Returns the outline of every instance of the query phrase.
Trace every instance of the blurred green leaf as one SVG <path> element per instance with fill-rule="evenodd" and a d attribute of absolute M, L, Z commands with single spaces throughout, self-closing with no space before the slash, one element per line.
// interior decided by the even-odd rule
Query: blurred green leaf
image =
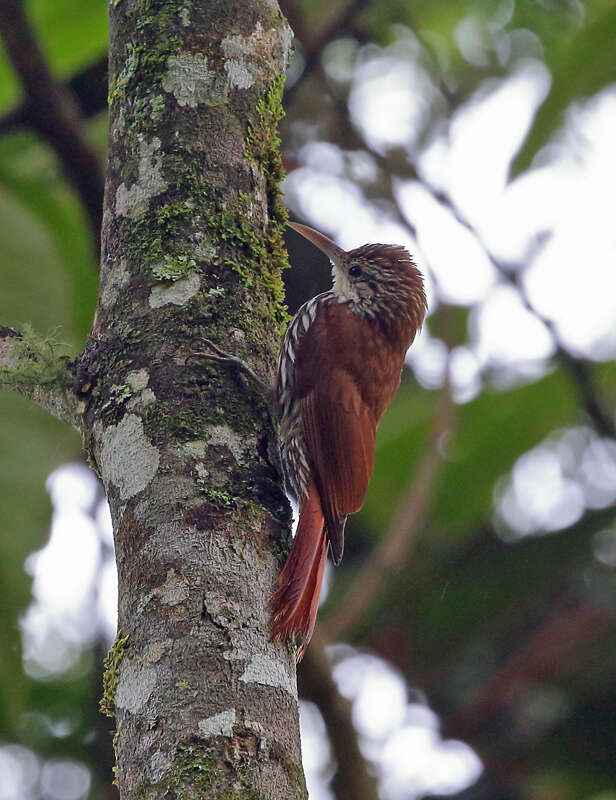
<path fill-rule="evenodd" d="M 106 52 L 108 35 L 106 3 L 101 0 L 90 0 L 84 3 L 77 3 L 73 0 L 54 0 L 53 4 L 47 0 L 33 0 L 27 4 L 27 10 L 34 29 L 40 37 L 44 52 L 49 61 L 54 77 L 65 79 L 94 61 Z M 2 47 L 0 45 L 0 113 L 8 110 L 20 100 L 21 94 L 20 85 Z"/>
<path fill-rule="evenodd" d="M 457 428 L 451 439 L 444 444 L 446 456 L 433 504 L 431 525 L 443 533 L 438 538 L 438 547 L 449 547 L 460 537 L 491 516 L 494 484 L 498 477 L 506 474 L 521 454 L 537 444 L 554 428 L 573 423 L 578 412 L 578 400 L 570 382 L 559 370 L 536 382 L 506 391 L 486 389 L 472 401 L 459 407 Z M 402 387 L 382 423 L 377 438 L 376 467 L 362 514 L 361 522 L 380 535 L 386 526 L 392 511 L 410 480 L 425 440 L 435 402 L 434 394 L 419 390 L 411 382 Z"/>
<path fill-rule="evenodd" d="M 535 155 L 551 138 L 565 121 L 567 111 L 573 102 L 589 98 L 616 80 L 616 60 L 614 53 L 616 38 L 616 6 L 611 2 L 597 2 L 588 7 L 589 20 L 586 25 L 555 42 L 546 52 L 546 64 L 550 70 L 552 82 L 548 96 L 536 114 L 530 129 L 510 168 L 510 178 L 514 178 L 529 168 Z"/>
<path fill-rule="evenodd" d="M 20 660 L 19 635 L 15 622 L 28 604 L 30 580 L 24 570 L 24 561 L 28 554 L 42 545 L 49 530 L 50 504 L 45 489 L 45 480 L 52 469 L 69 459 L 79 457 L 80 443 L 76 433 L 27 401 L 3 390 L 0 394 L 0 481 L 4 535 L 0 537 L 0 582 L 4 590 L 0 607 L 0 635 L 5 655 L 0 661 L 0 680 L 4 686 L 12 685 L 12 692 L 3 692 L 0 704 L 0 730 L 10 718 L 14 725 L 21 704 L 20 689 L 23 685 Z M 42 333 L 61 325 L 60 337 L 77 345 L 71 300 L 71 286 L 49 230 L 49 220 L 44 224 L 0 185 L 0 286 L 0 318 L 3 323 L 18 327 L 26 320 Z M 43 202 L 44 193 L 39 191 L 39 200 Z"/>

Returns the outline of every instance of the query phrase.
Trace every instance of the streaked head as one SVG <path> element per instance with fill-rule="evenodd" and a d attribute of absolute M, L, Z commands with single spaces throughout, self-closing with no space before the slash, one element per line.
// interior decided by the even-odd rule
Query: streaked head
<path fill-rule="evenodd" d="M 390 317 L 402 315 L 412 317 L 418 328 L 423 320 L 426 303 L 422 276 L 408 251 L 403 246 L 382 244 L 367 244 L 346 252 L 326 236 L 305 225 L 289 222 L 289 226 L 313 243 L 328 256 L 332 264 L 333 291 L 340 296 L 343 302 L 348 302 L 359 311 L 371 317 L 381 316 Z"/>

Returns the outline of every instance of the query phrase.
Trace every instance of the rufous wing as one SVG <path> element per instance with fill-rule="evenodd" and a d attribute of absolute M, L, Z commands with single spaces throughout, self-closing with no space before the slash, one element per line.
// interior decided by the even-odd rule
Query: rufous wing
<path fill-rule="evenodd" d="M 347 515 L 358 511 L 362 507 L 373 468 L 376 426 L 399 384 L 403 353 L 393 350 L 376 324 L 372 324 L 353 312 L 347 304 L 334 304 L 321 309 L 300 342 L 295 361 L 295 396 L 300 405 L 303 436 L 316 487 L 319 491 L 327 535 L 330 542 L 334 564 L 342 558 L 344 525 Z"/>
<path fill-rule="evenodd" d="M 330 372 L 326 385 L 319 384 L 302 401 L 302 417 L 305 441 L 312 460 L 315 480 L 321 499 L 326 529 L 334 563 L 339 563 L 342 557 L 346 516 L 359 510 L 363 504 L 373 468 L 376 424 L 373 414 L 363 401 L 358 388 L 349 372 L 342 369 L 335 369 Z"/>

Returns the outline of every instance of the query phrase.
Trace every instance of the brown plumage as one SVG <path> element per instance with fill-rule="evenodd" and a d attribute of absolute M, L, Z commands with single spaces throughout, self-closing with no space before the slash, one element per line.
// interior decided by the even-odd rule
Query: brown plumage
<path fill-rule="evenodd" d="M 399 385 L 405 354 L 425 318 L 425 297 L 422 278 L 407 250 L 395 245 L 367 245 L 345 253 L 328 238 L 304 225 L 290 225 L 324 251 L 333 262 L 333 288 L 305 303 L 291 321 L 283 342 L 278 365 L 277 395 L 280 417 L 281 454 L 288 489 L 297 499 L 301 510 L 296 536 L 270 602 L 272 613 L 272 638 L 295 637 L 300 659 L 314 629 L 328 542 L 335 565 L 342 559 L 346 517 L 362 507 L 373 468 L 376 427 Z"/>

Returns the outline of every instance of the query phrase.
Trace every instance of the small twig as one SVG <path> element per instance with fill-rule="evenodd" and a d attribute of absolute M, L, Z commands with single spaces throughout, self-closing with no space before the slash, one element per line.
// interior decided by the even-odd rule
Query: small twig
<path fill-rule="evenodd" d="M 461 214 L 451 199 L 446 193 L 436 190 L 423 179 L 422 184 L 440 204 L 447 208 L 457 222 L 472 234 L 483 250 L 492 265 L 502 279 L 517 290 L 526 309 L 545 326 L 553 338 L 556 348 L 555 357 L 569 374 L 575 384 L 581 399 L 583 407 L 598 433 L 609 438 L 616 438 L 616 426 L 608 413 L 603 409 L 597 390 L 593 383 L 592 373 L 586 360 L 574 357 L 564 346 L 556 326 L 552 320 L 542 314 L 531 302 L 521 277 L 549 240 L 550 236 L 545 234 L 537 238 L 524 258 L 522 264 L 508 265 L 495 257 L 483 242 L 477 231 Z"/>
<path fill-rule="evenodd" d="M 337 766 L 337 772 L 332 784 L 338 800 L 377 800 L 378 796 L 376 779 L 370 772 L 366 761 L 359 748 L 358 735 L 352 721 L 352 710 L 350 702 L 341 695 L 333 679 L 329 663 L 325 651 L 325 643 L 317 628 L 305 655 L 298 673 L 299 690 L 302 697 L 315 703 L 323 716 Z"/>
<path fill-rule="evenodd" d="M 26 105 L 30 124 L 50 144 L 61 163 L 66 176 L 78 193 L 88 217 L 96 245 L 96 260 L 98 260 L 104 186 L 102 173 L 95 153 L 83 136 L 80 111 L 73 97 L 66 87 L 54 81 L 35 34 L 26 15 L 23 2 L 19 0 L 3 0 L 0 4 L 0 34 L 11 62 L 21 80 L 26 97 Z"/>
<path fill-rule="evenodd" d="M 336 641 L 348 636 L 357 626 L 390 575 L 404 568 L 411 548 L 422 529 L 436 482 L 442 466 L 442 457 L 438 448 L 439 441 L 443 435 L 452 429 L 454 408 L 449 385 L 446 381 L 438 396 L 431 431 L 415 472 L 415 476 L 396 508 L 389 530 L 383 537 L 365 565 L 356 576 L 330 615 L 323 624 L 329 639 Z"/>

